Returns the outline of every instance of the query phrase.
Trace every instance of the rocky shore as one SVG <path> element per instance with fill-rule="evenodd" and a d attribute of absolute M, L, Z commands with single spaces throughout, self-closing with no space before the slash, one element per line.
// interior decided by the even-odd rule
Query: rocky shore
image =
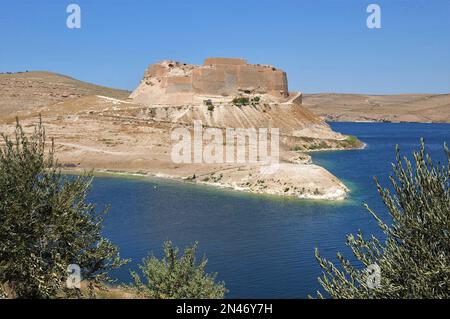
<path fill-rule="evenodd" d="M 181 63 L 167 61 L 149 67 L 140 86 L 127 99 L 124 90 L 111 95 L 109 89 L 84 83 L 80 84 L 75 80 L 46 73 L 30 73 L 12 76 L 14 81 L 5 81 L 8 92 L 18 91 L 15 97 L 8 95 L 8 99 L 14 99 L 14 105 L 23 105 L 14 112 L 4 112 L 0 117 L 0 131 L 4 133 L 13 132 L 15 116 L 19 117 L 23 127 L 30 132 L 41 116 L 46 129 L 47 136 L 54 139 L 56 155 L 62 168 L 66 171 L 77 172 L 88 170 L 118 174 L 136 174 L 140 176 L 155 176 L 254 193 L 310 199 L 343 200 L 349 191 L 345 185 L 325 169 L 312 163 L 306 152 L 316 150 L 355 149 L 364 145 L 355 138 L 334 132 L 325 122 L 302 106 L 301 93 L 288 92 L 286 74 L 282 71 L 267 65 L 250 65 L 241 59 L 214 59 L 206 59 L 204 66 L 192 66 Z M 266 165 L 259 161 L 176 162 L 173 158 L 174 141 L 172 133 L 180 128 L 189 135 L 199 121 L 202 129 L 225 133 L 232 129 L 269 130 L 276 128 L 279 132 L 277 161 Z M 249 159 L 254 146 L 244 141 L 245 157 Z M 39 101 L 34 100 L 30 93 L 33 87 L 38 88 Z M 209 141 L 204 139 L 200 148 L 207 148 Z M 270 153 L 275 145 L 270 144 Z"/>

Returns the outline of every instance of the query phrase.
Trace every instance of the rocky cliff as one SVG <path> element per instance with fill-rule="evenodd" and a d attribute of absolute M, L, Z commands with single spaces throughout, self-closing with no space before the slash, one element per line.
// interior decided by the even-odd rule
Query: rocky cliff
<path fill-rule="evenodd" d="M 96 170 L 97 171 L 167 177 L 257 193 L 336 200 L 345 198 L 348 190 L 338 179 L 324 169 L 311 163 L 309 155 L 300 152 L 304 150 L 352 148 L 356 146 L 346 136 L 332 131 L 325 122 L 302 106 L 302 93 L 289 93 L 286 73 L 270 66 L 248 64 L 242 59 L 211 58 L 206 60 L 202 67 L 171 61 L 167 61 L 150 66 L 138 88 L 126 100 L 126 92 L 99 87 L 52 74 L 8 74 L 0 77 L 0 105 L 10 104 L 17 106 L 14 111 L 0 113 L 0 133 L 13 131 L 16 112 L 26 130 L 31 130 L 41 114 L 49 138 L 55 138 L 56 152 L 60 164 L 70 171 Z M 173 149 L 171 134 L 175 128 L 193 128 L 193 121 L 201 120 L 204 127 L 218 128 L 223 133 L 229 128 L 280 128 L 280 163 L 276 170 L 267 172 L 261 163 L 247 162 L 182 163 L 174 162 L 171 156 Z M 245 150 L 249 155 L 255 145 L 249 145 Z M 204 146 L 208 146 L 208 140 L 203 140 Z"/>
<path fill-rule="evenodd" d="M 304 141 L 304 139 L 319 139 L 324 148 L 333 147 L 345 140 L 345 136 L 332 131 L 325 122 L 302 106 L 302 94 L 298 92 L 289 92 L 286 72 L 269 65 L 249 64 L 244 59 L 228 58 L 207 58 L 202 66 L 173 61 L 165 61 L 150 65 L 145 72 L 143 80 L 130 96 L 133 103 L 147 106 L 149 115 L 156 120 L 191 125 L 195 120 L 200 120 L 205 126 L 223 128 L 279 128 L 282 135 L 294 139 L 284 138 L 290 148 L 308 148 L 308 145 L 315 145 L 315 141 Z M 326 140 L 333 140 L 338 142 L 336 143 L 322 142 Z"/>
<path fill-rule="evenodd" d="M 274 100 L 283 101 L 289 97 L 287 77 L 285 72 L 268 65 L 256 65 L 248 64 L 244 59 L 228 58 L 207 58 L 202 66 L 189 64 L 173 61 L 165 61 L 151 65 L 145 72 L 142 82 L 130 97 L 135 102 L 150 105 L 164 104 L 175 105 L 197 102 L 206 96 L 216 96 L 225 97 L 256 94 L 265 95 Z"/>

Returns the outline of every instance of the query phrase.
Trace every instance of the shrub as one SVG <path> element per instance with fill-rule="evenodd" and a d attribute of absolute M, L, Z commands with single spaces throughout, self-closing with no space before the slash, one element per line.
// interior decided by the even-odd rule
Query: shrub
<path fill-rule="evenodd" d="M 250 103 L 250 102 L 249 98 L 245 97 L 235 97 L 232 102 L 234 105 L 238 106 L 249 105 Z"/>
<path fill-rule="evenodd" d="M 361 143 L 357 137 L 352 135 L 348 135 L 350 136 L 347 136 L 346 140 L 350 145 L 355 146 L 359 146 Z"/>
<path fill-rule="evenodd" d="M 80 267 L 82 277 L 92 288 L 108 280 L 107 271 L 122 265 L 125 261 L 120 259 L 117 247 L 101 235 L 102 221 L 106 210 L 98 213 L 93 205 L 85 201 L 93 178 L 89 175 L 73 178 L 62 175 L 53 156 L 53 141 L 47 153 L 45 132 L 41 122 L 36 126 L 33 134 L 28 138 L 18 122 L 12 138 L 2 134 L 4 143 L 0 150 L 0 288 L 4 297 L 31 298 L 46 298 L 72 296 L 81 294 L 79 290 L 67 289 L 66 282 L 68 274 L 67 269 L 70 264 L 76 264 Z"/>
<path fill-rule="evenodd" d="M 373 236 L 368 240 L 364 239 L 362 232 L 347 236 L 347 243 L 360 265 L 354 265 L 339 253 L 337 254 L 341 269 L 321 257 L 316 248 L 316 257 L 324 272 L 319 281 L 326 292 L 333 298 L 450 298 L 450 152 L 445 144 L 444 148 L 447 159 L 447 165 L 436 164 L 426 152 L 423 140 L 419 151 L 413 153 L 414 165 L 406 157 L 402 160 L 398 147 L 396 161 L 393 165 L 394 175 L 390 179 L 395 195 L 390 190 L 382 188 L 377 180 L 378 191 L 392 219 L 392 224 L 388 225 L 373 211 L 366 205 L 368 210 L 378 223 L 385 236 L 386 241 L 382 242 Z M 379 282 L 375 286 L 369 277 L 368 270 L 374 270 L 379 269 Z M 318 296 L 323 297 L 319 291 Z"/>
<path fill-rule="evenodd" d="M 130 287 L 138 292 L 138 294 L 146 298 L 167 299 L 222 299 L 227 291 L 223 282 L 215 283 L 216 274 L 208 274 L 204 272 L 207 264 L 207 260 L 204 256 L 199 264 L 196 261 L 197 243 L 189 247 L 184 250 L 184 255 L 180 257 L 178 248 L 174 248 L 173 243 L 169 241 L 164 243 L 164 250 L 165 256 L 161 261 L 154 257 L 149 257 L 143 260 L 143 263 L 139 266 L 145 281 L 144 283 L 136 272 L 131 272 L 135 283 Z"/>
<path fill-rule="evenodd" d="M 260 100 L 260 98 L 261 97 L 257 96 L 253 98 L 252 98 L 251 102 L 253 103 L 251 104 L 257 104 L 255 105 L 259 104 Z"/>

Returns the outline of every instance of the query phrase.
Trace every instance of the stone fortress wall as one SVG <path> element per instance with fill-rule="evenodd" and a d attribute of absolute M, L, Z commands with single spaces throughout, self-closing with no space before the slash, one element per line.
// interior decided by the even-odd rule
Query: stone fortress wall
<path fill-rule="evenodd" d="M 248 64 L 244 59 L 209 58 L 205 60 L 204 66 L 193 70 L 192 81 L 194 92 L 201 94 L 231 95 L 240 92 L 246 92 L 263 94 L 267 93 L 275 96 L 288 97 L 288 90 L 287 77 L 285 72 L 274 68 L 270 66 L 252 65 Z"/>
<path fill-rule="evenodd" d="M 243 94 L 266 94 L 280 100 L 287 99 L 289 95 L 287 77 L 285 72 L 268 65 L 258 65 L 248 64 L 246 60 L 238 58 L 207 58 L 202 66 L 192 65 L 174 61 L 164 61 L 150 66 L 145 72 L 143 81 L 130 97 L 137 102 L 146 104 L 150 103 L 154 104 L 161 103 L 175 104 L 183 100 L 190 102 L 194 96 L 214 96 L 233 97 Z"/>

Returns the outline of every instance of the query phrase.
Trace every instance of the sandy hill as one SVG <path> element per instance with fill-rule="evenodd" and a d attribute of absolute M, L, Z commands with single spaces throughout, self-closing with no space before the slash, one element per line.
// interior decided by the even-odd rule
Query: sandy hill
<path fill-rule="evenodd" d="M 180 179 L 250 192 L 320 199 L 344 199 L 348 191 L 347 187 L 325 169 L 312 163 L 305 151 L 321 149 L 348 149 L 362 146 L 358 140 L 333 131 L 324 120 L 355 121 L 393 121 L 450 122 L 450 95 L 419 95 L 376 96 L 344 94 L 324 94 L 306 95 L 288 90 L 287 76 L 285 72 L 269 65 L 250 65 L 244 59 L 210 58 L 201 66 L 172 61 L 166 61 L 150 65 L 138 87 L 132 92 L 107 88 L 79 81 L 69 77 L 47 72 L 31 72 L 11 74 L 0 74 L 0 133 L 11 133 L 15 127 L 11 123 L 17 113 L 25 130 L 31 130 L 41 113 L 48 137 L 55 138 L 58 161 L 69 170 L 81 171 L 88 169 L 118 173 L 149 175 Z M 192 123 L 201 119 L 204 128 L 212 127 L 224 132 L 226 128 L 280 128 L 280 164 L 277 170 L 267 172 L 261 163 L 176 163 L 172 160 L 173 142 L 171 134 L 175 128 L 185 127 L 192 131 Z"/>
<path fill-rule="evenodd" d="M 320 94 L 304 94 L 303 100 L 303 104 L 316 114 L 328 121 L 377 121 L 400 122 L 450 122 L 450 94 L 415 94 L 393 95 L 368 95 L 346 94 L 324 93 Z"/>
<path fill-rule="evenodd" d="M 345 140 L 345 136 L 332 131 L 330 127 L 321 119 L 302 106 L 302 94 L 298 92 L 289 92 L 287 74 L 282 70 L 270 65 L 250 64 L 244 59 L 236 58 L 206 58 L 203 65 L 194 65 L 181 62 L 168 60 L 153 64 L 148 67 L 140 84 L 129 97 L 134 103 L 144 105 L 148 107 L 155 119 L 175 123 L 191 124 L 199 119 L 205 126 L 223 128 L 265 128 L 274 127 L 279 128 L 282 135 L 287 136 L 318 139 L 323 140 Z"/>
<path fill-rule="evenodd" d="M 8 114 L 11 115 L 17 111 L 28 110 L 49 105 L 69 99 L 77 98 L 89 95 L 103 95 L 121 99 L 125 99 L 131 93 L 127 91 L 109 88 L 80 81 L 70 77 L 50 72 L 23 72 L 19 73 L 7 73 L 0 74 L 0 111 L 3 116 Z"/>
<path fill-rule="evenodd" d="M 361 146 L 360 142 L 334 131 L 321 119 L 302 105 L 300 93 L 288 92 L 287 77 L 283 71 L 267 65 L 249 65 L 242 59 L 208 58 L 203 66 L 191 66 L 187 64 L 168 61 L 150 66 L 139 86 L 133 93 L 111 89 L 82 82 L 65 76 L 44 72 L 6 74 L 0 75 L 0 133 L 11 133 L 14 128 L 12 123 L 17 113 L 25 130 L 31 130 L 41 114 L 47 136 L 55 139 L 56 153 L 60 164 L 72 171 L 94 170 L 126 174 L 154 175 L 237 189 L 241 191 L 307 198 L 339 200 L 345 198 L 348 192 L 347 187 L 325 169 L 312 163 L 309 156 L 301 151 L 324 149 L 346 149 Z M 179 163 L 172 160 L 173 142 L 171 134 L 175 128 L 187 128 L 192 134 L 193 122 L 201 119 L 204 128 L 213 127 L 224 134 L 227 128 L 280 128 L 280 163 L 273 171 L 262 162 L 225 162 Z M 244 152 L 249 153 L 254 146 L 249 146 Z M 210 145 L 206 139 L 203 146 Z"/>

